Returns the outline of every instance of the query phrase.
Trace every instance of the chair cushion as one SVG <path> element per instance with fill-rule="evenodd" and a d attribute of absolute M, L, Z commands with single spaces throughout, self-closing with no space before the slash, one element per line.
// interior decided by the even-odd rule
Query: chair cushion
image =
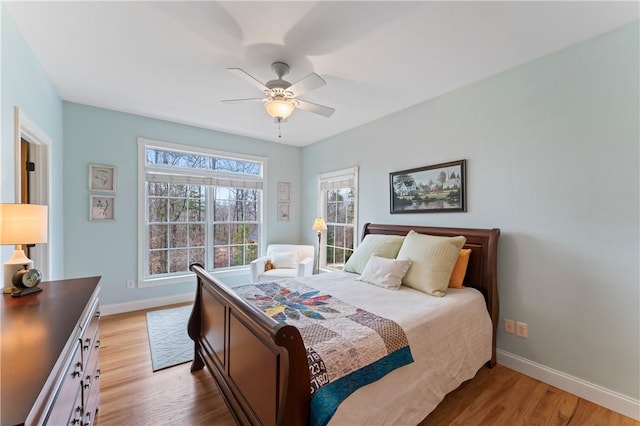
<path fill-rule="evenodd" d="M 297 270 L 293 268 L 277 268 L 265 272 L 259 275 L 259 281 L 272 280 L 284 278 L 292 278 L 296 276 Z"/>

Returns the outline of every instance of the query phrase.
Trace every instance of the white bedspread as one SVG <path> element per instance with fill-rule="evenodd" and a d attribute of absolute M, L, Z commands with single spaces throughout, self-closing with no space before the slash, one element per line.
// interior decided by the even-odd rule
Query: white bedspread
<path fill-rule="evenodd" d="M 491 358 L 492 327 L 483 296 L 475 288 L 449 289 L 446 296 L 437 298 L 404 286 L 396 292 L 355 280 L 357 274 L 341 272 L 304 277 L 308 285 L 327 292 L 350 304 L 395 321 L 405 330 L 415 362 L 392 372 L 378 381 L 356 391 L 342 403 L 329 424 L 334 425 L 416 425 L 426 417 L 442 400 L 446 394 L 455 389 L 463 382 L 474 377 L 476 372 Z"/>

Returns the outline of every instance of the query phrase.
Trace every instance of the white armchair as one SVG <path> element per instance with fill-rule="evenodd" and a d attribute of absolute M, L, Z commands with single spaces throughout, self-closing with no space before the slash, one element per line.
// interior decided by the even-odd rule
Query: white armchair
<path fill-rule="evenodd" d="M 313 274 L 315 248 L 311 245 L 277 244 L 272 244 L 267 247 L 267 252 L 265 256 L 255 260 L 250 263 L 252 283 L 301 276 L 309 276 Z M 265 265 L 268 259 L 275 265 L 275 268 L 265 272 Z"/>

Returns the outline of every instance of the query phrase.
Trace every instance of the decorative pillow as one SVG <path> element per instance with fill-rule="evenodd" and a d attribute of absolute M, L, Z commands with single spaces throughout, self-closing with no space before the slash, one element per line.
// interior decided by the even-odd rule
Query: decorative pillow
<path fill-rule="evenodd" d="M 434 296 L 444 296 L 448 287 L 449 279 L 461 249 L 466 240 L 465 236 L 443 237 L 420 234 L 412 230 L 407 235 L 398 253 L 398 257 L 412 260 L 412 264 L 403 279 L 402 284 Z"/>
<path fill-rule="evenodd" d="M 268 254 L 273 264 L 277 268 L 296 268 L 298 263 L 298 253 L 294 251 L 290 252 L 275 252 Z"/>
<path fill-rule="evenodd" d="M 390 259 L 376 255 L 372 255 L 366 265 L 361 275 L 355 280 L 363 281 L 381 287 L 393 290 L 398 290 L 402 283 L 402 279 L 411 265 L 411 260 L 399 259 Z"/>
<path fill-rule="evenodd" d="M 448 288 L 463 288 L 463 283 L 467 268 L 470 255 L 472 250 L 470 249 L 461 249 L 460 251 L 455 265 L 449 280 Z"/>
<path fill-rule="evenodd" d="M 370 258 L 374 253 L 381 257 L 390 258 L 392 259 L 396 257 L 405 237 L 394 235 L 368 234 L 354 251 L 344 266 L 344 271 L 349 272 L 362 273 Z"/>

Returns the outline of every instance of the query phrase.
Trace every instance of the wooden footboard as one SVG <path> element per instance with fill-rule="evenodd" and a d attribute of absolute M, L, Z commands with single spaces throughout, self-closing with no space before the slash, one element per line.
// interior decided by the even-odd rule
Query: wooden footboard
<path fill-rule="evenodd" d="M 189 336 L 195 341 L 195 354 L 191 370 L 200 370 L 206 365 L 214 378 L 226 403 L 238 424 L 247 425 L 306 425 L 309 419 L 310 381 L 306 351 L 299 331 L 294 327 L 279 323 L 242 299 L 234 292 L 206 272 L 201 265 L 195 264 L 190 268 L 197 276 L 196 298 L 188 327 Z M 362 238 L 368 234 L 405 235 L 411 230 L 425 234 L 445 236 L 465 235 L 466 239 L 465 247 L 472 249 L 464 284 L 478 289 L 485 297 L 488 311 L 493 323 L 493 351 L 489 366 L 495 365 L 495 339 L 498 317 L 497 266 L 497 244 L 500 233 L 499 229 L 475 229 L 366 224 L 363 229 Z"/>
<path fill-rule="evenodd" d="M 305 425 L 309 420 L 310 381 L 306 352 L 301 336 L 296 328 L 277 322 L 247 303 L 205 271 L 201 265 L 193 264 L 190 268 L 197 276 L 196 298 L 188 326 L 188 332 L 195 345 L 195 353 L 191 371 L 200 370 L 206 365 L 214 378 L 231 412 L 239 424 L 256 425 Z"/>

